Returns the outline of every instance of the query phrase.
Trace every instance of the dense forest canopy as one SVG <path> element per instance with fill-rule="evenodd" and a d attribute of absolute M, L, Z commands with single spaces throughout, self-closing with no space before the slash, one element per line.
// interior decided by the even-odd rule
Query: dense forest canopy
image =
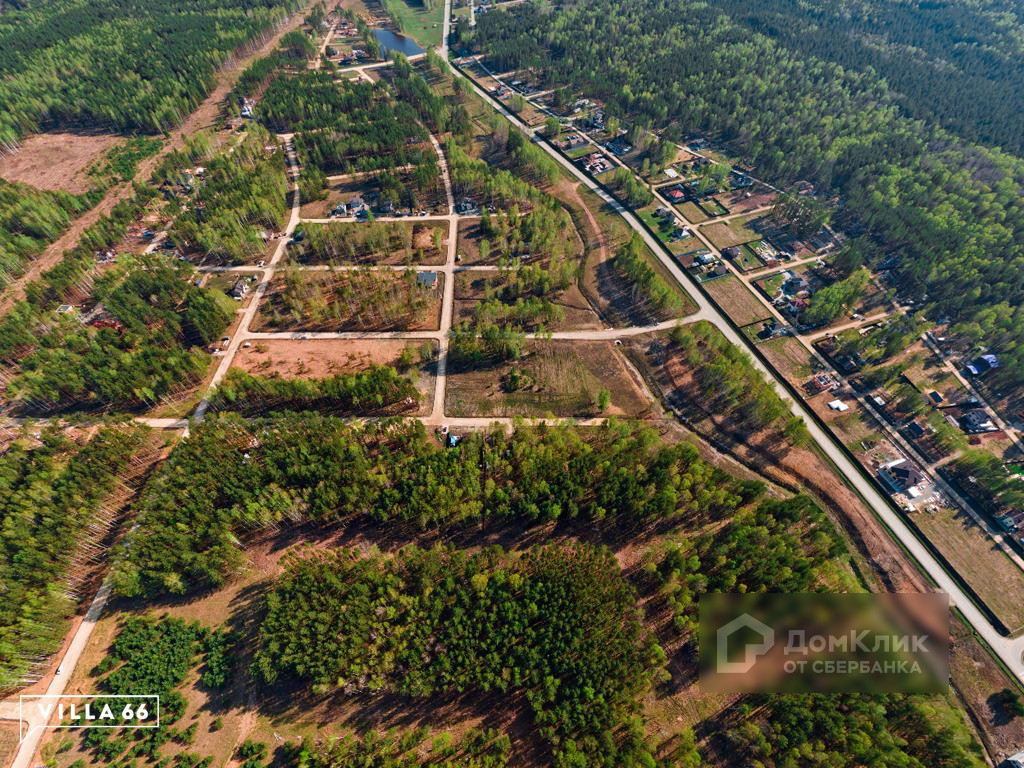
<path fill-rule="evenodd" d="M 283 229 L 287 211 L 286 197 L 287 187 L 284 152 L 266 130 L 256 125 L 230 150 L 211 157 L 197 159 L 207 162 L 202 180 L 194 182 L 198 187 L 188 209 L 178 214 L 169 232 L 170 239 L 185 249 L 194 249 L 219 259 L 236 263 L 252 260 L 266 252 L 265 234 Z"/>
<path fill-rule="evenodd" d="M 158 132 L 176 126 L 212 89 L 215 72 L 229 55 L 264 29 L 281 20 L 294 3 L 289 0 L 184 0 L 172 3 L 155 0 L 42 0 L 0 15 L 0 146 L 15 144 L 20 137 L 50 124 L 108 130 Z"/>
<path fill-rule="evenodd" d="M 875 70 L 898 95 L 897 100 L 910 115 L 938 122 L 964 138 L 995 145 L 1019 154 L 1024 147 L 1024 123 L 1019 119 L 1024 112 L 1024 15 L 1019 4 L 1002 0 L 961 0 L 957 2 L 913 2 L 906 0 L 801 0 L 712 0 L 712 4 L 749 29 L 765 33 L 794 52 L 821 58 L 855 71 Z"/>
<path fill-rule="evenodd" d="M 60 316 L 39 333 L 33 335 L 31 327 L 19 329 L 25 343 L 20 348 L 20 370 L 9 384 L 8 392 L 22 409 L 45 412 L 59 409 L 106 408 L 133 409 L 152 404 L 198 380 L 210 357 L 199 347 L 217 339 L 232 318 L 229 300 L 210 289 L 194 285 L 191 268 L 162 255 L 144 257 L 136 268 L 113 273 L 98 281 L 93 297 L 98 301 L 98 325 L 85 325 L 76 317 Z M 23 320 L 31 310 L 26 307 L 10 317 L 12 326 Z M 17 331 L 12 327 L 10 343 L 17 343 Z"/>
<path fill-rule="evenodd" d="M 701 460 L 691 445 L 660 445 L 650 430 L 626 425 L 611 425 L 584 435 L 570 427 L 467 435 L 455 449 L 439 449 L 420 422 L 380 422 L 357 428 L 337 419 L 306 413 L 248 422 L 230 414 L 207 419 L 175 451 L 144 490 L 137 506 L 139 524 L 115 567 L 117 589 L 125 595 L 179 593 L 225 582 L 242 560 L 237 534 L 243 530 L 304 520 L 334 522 L 361 519 L 414 531 L 438 527 L 449 528 L 474 522 L 520 521 L 526 524 L 574 519 L 629 525 L 662 518 L 726 514 L 760 492 L 759 485 L 735 481 Z"/>
<path fill-rule="evenodd" d="M 78 552 L 77 547 L 103 529 L 102 505 L 117 484 L 134 452 L 140 448 L 142 435 L 138 430 L 114 427 L 102 429 L 85 447 L 74 443 L 55 430 L 45 430 L 38 445 L 17 440 L 0 458 L 0 599 L 0 691 L 18 684 L 39 660 L 56 651 L 64 636 L 66 620 L 75 606 L 66 589 L 70 566 Z"/>
<path fill-rule="evenodd" d="M 937 123 L 911 118 L 904 105 L 908 96 L 897 92 L 872 69 L 858 70 L 791 48 L 735 19 L 716 4 L 657 0 L 600 1 L 595 4 L 568 5 L 549 13 L 529 4 L 508 12 L 484 14 L 464 42 L 487 51 L 498 71 L 536 66 L 549 85 L 572 85 L 607 102 L 610 113 L 659 130 L 676 139 L 698 129 L 724 140 L 755 164 L 759 174 L 784 183 L 806 178 L 839 195 L 858 227 L 866 228 L 876 246 L 876 261 L 889 251 L 896 254 L 894 275 L 904 295 L 923 301 L 932 320 L 949 320 L 957 333 L 1000 352 L 1004 365 L 992 375 L 993 381 L 1018 388 L 1024 380 L 1024 206 L 1021 194 L 1024 160 L 960 138 Z"/>
<path fill-rule="evenodd" d="M 535 548 L 515 558 L 493 549 L 471 557 L 456 550 L 407 548 L 394 558 L 357 558 L 347 550 L 293 562 L 268 600 L 256 665 L 268 685 L 284 673 L 309 681 L 319 692 L 339 688 L 348 692 L 389 690 L 415 697 L 437 697 L 447 693 L 496 692 L 511 699 L 522 690 L 541 735 L 555 748 L 555 765 L 638 765 L 636 739 L 624 738 L 629 716 L 639 711 L 635 698 L 647 687 L 656 665 L 666 657 L 640 623 L 634 595 L 610 552 L 587 545 Z"/>
<path fill-rule="evenodd" d="M 22 183 L 11 183 L 0 179 L 0 285 L 21 273 L 29 260 L 40 254 L 46 245 L 56 239 L 69 225 L 72 221 L 95 203 L 98 195 L 94 193 L 74 194 L 66 192 L 41 190 Z"/>

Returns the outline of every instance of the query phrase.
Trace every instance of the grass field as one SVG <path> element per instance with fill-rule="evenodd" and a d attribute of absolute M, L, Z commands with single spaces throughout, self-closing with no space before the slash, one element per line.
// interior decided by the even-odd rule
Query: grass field
<path fill-rule="evenodd" d="M 633 378 L 623 358 L 612 342 L 594 341 L 577 342 L 550 341 L 531 343 L 521 360 L 468 369 L 457 366 L 449 370 L 445 411 L 451 416 L 530 417 L 552 416 L 556 417 L 614 415 L 633 417 L 641 416 L 649 407 L 643 392 Z M 610 406 L 602 413 L 597 406 L 598 395 L 603 388 L 610 394 Z M 518 378 L 515 390 L 511 387 L 513 374 Z"/>
<path fill-rule="evenodd" d="M 443 32 L 442 26 L 444 9 L 444 4 L 434 0 L 434 7 L 428 7 L 422 2 L 415 0 L 409 3 L 404 0 L 383 0 L 384 7 L 392 17 L 402 33 L 411 37 L 424 48 L 432 48 L 440 45 Z"/>
<path fill-rule="evenodd" d="M 947 508 L 940 508 L 935 512 L 917 512 L 912 519 L 970 586 L 1011 631 L 1024 628 L 1024 574 L 969 517 Z"/>
<path fill-rule="evenodd" d="M 808 377 L 812 374 L 812 357 L 809 351 L 797 340 L 791 337 L 775 337 L 760 344 L 760 348 L 773 364 L 785 376 L 795 382 Z"/>
<path fill-rule="evenodd" d="M 582 157 L 598 150 L 596 146 L 592 144 L 587 144 L 565 152 L 568 157 L 575 159 Z"/>
<path fill-rule="evenodd" d="M 719 305 L 737 324 L 741 326 L 771 317 L 769 311 L 764 307 L 747 287 L 735 276 L 732 275 L 705 283 L 705 288 Z"/>
<path fill-rule="evenodd" d="M 760 235 L 746 224 L 754 217 L 738 217 L 726 221 L 709 224 L 701 228 L 702 233 L 719 249 L 742 244 L 760 239 Z"/>
<path fill-rule="evenodd" d="M 738 269 L 743 272 L 749 272 L 761 268 L 763 264 L 753 251 L 745 245 L 740 248 L 740 255 L 732 261 Z"/>
<path fill-rule="evenodd" d="M 702 210 L 693 202 L 686 202 L 676 206 L 677 210 L 684 216 L 687 221 L 697 224 L 705 221 L 709 218 L 706 213 Z"/>

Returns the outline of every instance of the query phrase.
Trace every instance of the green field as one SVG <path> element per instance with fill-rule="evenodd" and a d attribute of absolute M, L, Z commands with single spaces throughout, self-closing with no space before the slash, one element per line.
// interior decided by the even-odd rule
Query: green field
<path fill-rule="evenodd" d="M 423 47 L 428 49 L 438 46 L 442 43 L 444 4 L 438 0 L 433 0 L 435 6 L 429 7 L 420 1 L 414 0 L 409 4 L 404 0 L 383 0 L 384 7 L 394 20 L 402 33 L 412 38 Z"/>

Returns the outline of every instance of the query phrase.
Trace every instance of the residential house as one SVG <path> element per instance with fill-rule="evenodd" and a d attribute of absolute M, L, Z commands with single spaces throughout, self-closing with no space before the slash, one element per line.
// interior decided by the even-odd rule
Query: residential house
<path fill-rule="evenodd" d="M 910 498 L 916 498 L 922 494 L 921 487 L 926 479 L 918 467 L 904 457 L 889 462 L 881 466 L 877 472 L 877 477 L 887 491 L 891 494 L 904 494 Z"/>
<path fill-rule="evenodd" d="M 745 189 L 753 186 L 754 182 L 752 178 L 743 173 L 733 170 L 731 173 L 731 177 L 730 182 L 733 189 Z"/>
<path fill-rule="evenodd" d="M 671 202 L 675 204 L 681 203 L 685 201 L 687 197 L 686 193 L 680 185 L 674 185 L 666 189 L 661 190 L 662 194 Z"/>
<path fill-rule="evenodd" d="M 229 292 L 229 295 L 234 299 L 240 301 L 244 299 L 248 294 L 250 289 L 249 283 L 246 279 L 242 278 L 235 282 Z"/>
<path fill-rule="evenodd" d="M 970 434 L 984 433 L 998 431 L 998 427 L 994 423 L 986 412 L 982 409 L 974 409 L 968 411 L 961 415 L 959 422 L 964 431 Z"/>
<path fill-rule="evenodd" d="M 975 358 L 966 364 L 966 368 L 969 373 L 974 376 L 983 376 L 991 370 L 999 367 L 999 361 L 995 354 L 984 354 Z"/>

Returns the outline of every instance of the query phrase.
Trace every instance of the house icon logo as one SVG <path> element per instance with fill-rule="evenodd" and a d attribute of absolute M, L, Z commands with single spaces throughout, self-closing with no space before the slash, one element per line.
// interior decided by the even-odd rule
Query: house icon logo
<path fill-rule="evenodd" d="M 750 670 L 756 662 L 757 658 L 768 652 L 775 643 L 775 630 L 745 612 L 733 620 L 718 629 L 717 634 L 716 653 L 716 669 L 718 673 L 744 673 Z M 762 637 L 761 642 L 754 644 L 748 643 L 745 648 L 742 661 L 729 661 L 729 637 L 742 628 L 749 628 Z"/>

